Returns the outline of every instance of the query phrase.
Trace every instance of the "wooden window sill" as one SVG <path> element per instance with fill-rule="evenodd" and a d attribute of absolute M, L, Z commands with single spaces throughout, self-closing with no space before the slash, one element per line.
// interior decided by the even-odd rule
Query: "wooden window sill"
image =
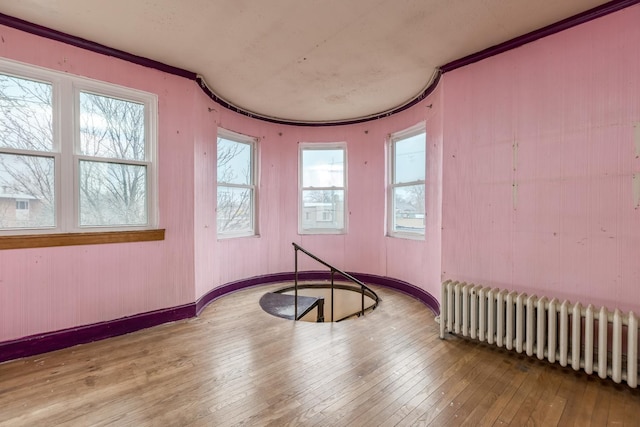
<path fill-rule="evenodd" d="M 82 245 L 87 245 L 117 243 L 152 241 L 157 241 L 164 240 L 165 236 L 165 229 L 153 229 L 153 230 L 97 232 L 77 233 L 45 234 L 23 235 L 0 236 L 0 250 L 7 249 L 18 249 L 48 247 Z"/>

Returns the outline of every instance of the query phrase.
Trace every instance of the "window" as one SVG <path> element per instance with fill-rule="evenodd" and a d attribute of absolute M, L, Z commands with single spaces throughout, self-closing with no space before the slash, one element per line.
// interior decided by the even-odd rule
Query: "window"
<path fill-rule="evenodd" d="M 256 148 L 257 142 L 255 138 L 234 133 L 223 129 L 219 129 L 217 143 L 217 226 L 218 236 L 222 238 L 246 236 L 257 234 L 256 223 Z"/>
<path fill-rule="evenodd" d="M 0 64 L 0 196 L 0 234 L 135 230 L 156 226 L 154 150 L 157 101 L 154 95 L 109 84 L 2 60 Z M 15 199 L 16 211 L 4 209 L 2 199 Z"/>
<path fill-rule="evenodd" d="M 21 222 L 28 223 L 29 219 L 29 200 L 16 200 L 15 215 L 16 224 L 19 224 Z"/>
<path fill-rule="evenodd" d="M 300 216 L 299 233 L 304 234 L 313 234 L 317 233 L 338 234 L 345 232 L 346 193 L 346 148 L 344 144 L 312 143 L 301 143 L 300 148 Z"/>
<path fill-rule="evenodd" d="M 79 222 L 81 226 L 147 225 L 148 221 L 147 202 L 147 175 L 151 165 L 147 151 L 145 127 L 145 107 L 144 103 L 79 90 L 79 125 L 77 129 L 79 142 L 78 166 L 79 202 Z"/>
<path fill-rule="evenodd" d="M 328 221 L 332 221 L 333 219 L 333 210 L 324 210 L 320 213 L 322 213 L 322 217 L 317 219 L 319 220 L 318 221 L 326 222 Z"/>
<path fill-rule="evenodd" d="M 389 151 L 389 175 L 388 200 L 387 205 L 389 209 L 388 216 L 389 221 L 388 230 L 389 235 L 399 237 L 422 237 L 425 232 L 425 183 L 426 161 L 426 134 L 422 124 L 390 136 Z"/>

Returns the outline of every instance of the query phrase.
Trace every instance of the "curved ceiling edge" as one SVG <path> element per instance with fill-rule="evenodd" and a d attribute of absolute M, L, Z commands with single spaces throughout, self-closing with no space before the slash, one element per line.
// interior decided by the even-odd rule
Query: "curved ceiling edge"
<path fill-rule="evenodd" d="M 206 83 L 202 76 L 197 75 L 196 80 L 201 89 L 213 100 L 218 104 L 229 110 L 247 117 L 276 124 L 310 127 L 315 127 L 336 126 L 357 124 L 380 119 L 390 116 L 405 110 L 415 105 L 424 99 L 434 91 L 438 84 L 442 73 L 440 69 L 436 69 L 432 77 L 426 87 L 417 95 L 405 103 L 386 111 L 373 114 L 368 116 L 342 120 L 309 122 L 291 120 L 268 116 L 246 110 L 227 101 L 216 94 Z"/>
<path fill-rule="evenodd" d="M 298 126 L 309 126 L 313 127 L 346 125 L 366 122 L 383 118 L 405 110 L 421 101 L 433 91 L 439 82 L 441 72 L 437 68 L 426 87 L 417 95 L 403 104 L 389 110 L 377 113 L 369 116 L 344 120 L 321 122 L 307 122 L 276 118 L 252 112 L 236 106 L 220 97 L 212 90 L 208 86 L 202 77 L 194 72 L 176 67 L 154 60 L 136 55 L 46 27 L 4 14 L 0 13 L 0 24 L 38 36 L 46 38 L 100 54 L 117 58 L 139 65 L 196 81 L 202 90 L 215 102 L 225 108 L 247 117 L 278 124 Z"/>
<path fill-rule="evenodd" d="M 504 52 L 572 27 L 640 3 L 640 0 L 613 0 L 602 5 L 502 43 L 450 62 L 436 69 L 426 87 L 413 98 L 395 108 L 368 116 L 344 120 L 321 122 L 308 122 L 283 119 L 267 116 L 252 112 L 236 106 L 222 98 L 209 88 L 201 76 L 196 73 L 116 49 L 78 37 L 32 23 L 0 13 L 0 24 L 39 36 L 105 55 L 113 57 L 195 81 L 206 94 L 215 102 L 225 108 L 247 117 L 278 124 L 313 127 L 347 125 L 362 123 L 391 116 L 412 107 L 427 97 L 437 86 L 442 74 Z"/>

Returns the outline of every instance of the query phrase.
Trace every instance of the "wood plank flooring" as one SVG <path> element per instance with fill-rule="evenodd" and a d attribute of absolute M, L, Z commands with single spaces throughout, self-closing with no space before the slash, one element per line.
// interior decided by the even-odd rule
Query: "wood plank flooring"
<path fill-rule="evenodd" d="M 364 317 L 335 324 L 294 322 L 271 316 L 260 309 L 258 301 L 264 293 L 282 286 L 274 285 L 245 290 L 222 298 L 209 305 L 199 318 L 164 325 L 115 338 L 24 359 L 0 364 L 0 426 L 411 426 L 415 425 L 456 426 L 527 425 L 640 426 L 640 391 L 511 352 L 451 336 L 441 341 L 433 314 L 417 300 L 392 290 L 374 287 L 383 300 L 378 308 Z"/>

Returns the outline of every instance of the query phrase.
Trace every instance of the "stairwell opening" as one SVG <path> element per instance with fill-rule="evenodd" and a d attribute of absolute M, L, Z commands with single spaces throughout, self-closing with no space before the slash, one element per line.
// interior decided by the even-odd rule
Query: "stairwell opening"
<path fill-rule="evenodd" d="M 291 320 L 296 319 L 296 309 L 297 307 L 297 320 L 311 322 L 338 322 L 359 317 L 373 310 L 377 307 L 379 300 L 375 294 L 349 282 L 334 282 L 333 287 L 329 281 L 298 282 L 298 295 L 296 307 L 295 289 L 293 284 L 286 286 L 276 291 L 267 293 L 260 299 L 260 305 L 264 311 L 275 316 Z"/>

